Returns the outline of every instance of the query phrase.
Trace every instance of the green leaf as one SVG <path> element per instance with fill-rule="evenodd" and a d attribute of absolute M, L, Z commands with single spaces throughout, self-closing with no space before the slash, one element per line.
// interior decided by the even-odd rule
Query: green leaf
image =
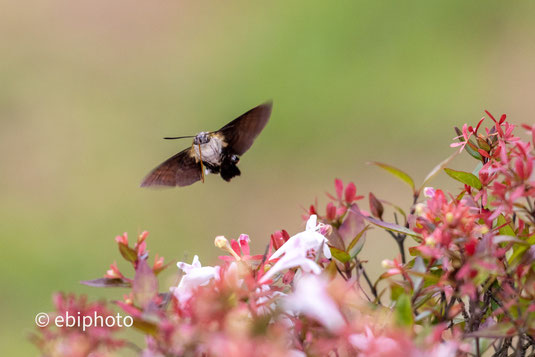
<path fill-rule="evenodd" d="M 373 224 L 382 228 L 388 230 L 407 235 L 414 237 L 417 241 L 421 241 L 424 239 L 419 234 L 405 227 L 392 223 L 382 221 L 375 219 L 371 217 L 363 216 L 364 218 Z"/>
<path fill-rule="evenodd" d="M 415 191 L 415 187 L 413 179 L 407 174 L 404 172 L 390 165 L 378 162 L 371 162 L 371 164 L 375 165 L 389 172 L 403 181 L 407 184 L 412 188 L 413 192 Z"/>
<path fill-rule="evenodd" d="M 447 168 L 444 168 L 444 170 L 449 176 L 462 183 L 470 186 L 479 190 L 483 187 L 479 179 L 474 175 L 470 173 L 455 170 Z"/>
<path fill-rule="evenodd" d="M 402 294 L 404 294 L 404 290 L 402 286 L 399 285 L 394 283 L 390 287 L 390 297 L 391 301 L 397 301 Z M 377 287 L 377 283 L 376 282 L 375 287 Z"/>
<path fill-rule="evenodd" d="M 516 236 L 514 231 L 503 215 L 504 214 L 500 214 L 497 219 L 497 227 L 501 227 L 499 230 L 500 235 Z"/>
<path fill-rule="evenodd" d="M 509 337 L 513 336 L 517 334 L 517 330 L 515 326 L 510 322 L 500 322 L 485 328 L 469 333 L 468 336 L 473 337 L 479 337 L 496 338 Z M 516 310 L 515 308 L 511 310 Z"/>
<path fill-rule="evenodd" d="M 157 324 L 150 322 L 142 320 L 143 319 L 134 318 L 133 321 L 133 327 L 139 330 L 144 333 L 152 336 L 156 336 L 158 335 L 158 331 L 159 329 Z"/>
<path fill-rule="evenodd" d="M 341 250 L 334 247 L 330 247 L 330 249 L 332 256 L 336 258 L 338 260 L 343 263 L 349 262 L 351 260 L 351 256 L 347 253 L 346 252 Z"/>
<path fill-rule="evenodd" d="M 409 247 L 408 250 L 410 255 L 415 257 L 420 256 L 422 256 L 422 254 L 420 250 L 419 251 L 418 246 L 413 246 L 415 247 Z"/>
<path fill-rule="evenodd" d="M 476 137 L 477 145 L 478 143 L 479 148 L 487 152 L 490 152 L 491 148 L 489 144 L 483 139 L 479 137 Z"/>
<path fill-rule="evenodd" d="M 357 244 L 350 250 L 348 250 L 348 255 L 349 253 L 352 259 L 355 258 L 362 249 L 366 241 L 366 237 L 365 236 L 360 239 L 359 240 Z"/>
<path fill-rule="evenodd" d="M 131 248 L 127 245 L 120 243 L 117 245 L 119 246 L 119 250 L 122 256 L 128 261 L 132 262 L 136 262 L 137 258 L 137 252 L 133 249 Z"/>
<path fill-rule="evenodd" d="M 410 297 L 404 293 L 399 296 L 397 300 L 395 308 L 395 319 L 396 323 L 400 326 L 412 326 L 414 322 L 413 314 L 411 304 Z"/>
<path fill-rule="evenodd" d="M 472 148 L 477 146 L 475 144 L 473 141 L 469 140 L 469 142 L 474 146 L 472 147 L 467 144 L 464 148 L 467 152 L 469 154 L 473 157 L 479 160 L 482 160 L 482 156 L 475 150 Z M 462 136 L 462 132 L 459 128 L 455 127 L 456 134 L 460 136 L 458 140 L 460 141 L 458 142 L 465 142 L 464 138 Z"/>
<path fill-rule="evenodd" d="M 517 238 L 513 236 L 507 235 L 497 235 L 492 238 L 493 243 L 496 244 L 505 243 L 503 242 L 511 243 L 515 243 L 520 245 L 529 246 L 531 245 L 526 241 Z"/>
<path fill-rule="evenodd" d="M 346 250 L 347 252 L 351 257 L 352 258 L 356 256 L 360 251 L 362 247 L 363 243 L 358 245 L 356 244 L 360 242 L 361 242 L 361 238 L 362 238 L 364 233 L 369 229 L 370 229 L 370 225 L 366 225 L 355 237 L 351 242 Z M 363 242 L 365 240 L 363 239 L 362 239 Z"/>
<path fill-rule="evenodd" d="M 414 302 L 413 307 L 415 311 L 419 309 L 430 300 L 434 297 L 432 296 L 437 294 L 436 290 L 434 293 L 421 294 L 416 298 Z"/>
<path fill-rule="evenodd" d="M 528 250 L 528 246 L 514 246 L 514 251 L 512 255 L 508 258 L 508 262 L 510 265 L 514 263 Z M 534 245 L 535 245 L 535 234 L 531 236 L 526 240 L 525 241 L 529 246 Z"/>
<path fill-rule="evenodd" d="M 482 160 L 482 156 L 475 150 L 470 146 L 468 145 L 466 145 L 465 148 L 466 151 L 473 157 L 479 160 Z"/>

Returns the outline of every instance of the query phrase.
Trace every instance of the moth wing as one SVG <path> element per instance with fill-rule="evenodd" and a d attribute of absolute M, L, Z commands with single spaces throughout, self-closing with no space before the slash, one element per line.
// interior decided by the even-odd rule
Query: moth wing
<path fill-rule="evenodd" d="M 150 172 L 141 183 L 141 187 L 160 186 L 185 186 L 190 185 L 201 179 L 201 167 L 200 162 L 197 162 L 192 154 L 191 147 L 182 151 L 165 161 Z"/>
<path fill-rule="evenodd" d="M 272 102 L 267 102 L 256 107 L 250 110 L 221 128 L 218 132 L 222 134 L 229 148 L 236 154 L 241 156 L 243 154 L 251 147 L 254 141 L 266 125 L 270 117 L 272 109 Z"/>

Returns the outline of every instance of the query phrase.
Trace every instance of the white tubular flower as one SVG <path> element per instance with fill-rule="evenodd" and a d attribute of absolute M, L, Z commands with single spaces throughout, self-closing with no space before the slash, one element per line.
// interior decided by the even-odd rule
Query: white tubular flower
<path fill-rule="evenodd" d="M 326 290 L 327 285 L 327 281 L 321 277 L 316 275 L 309 274 L 301 277 L 296 283 L 294 292 L 283 300 L 283 305 L 287 311 L 294 314 L 301 313 L 310 318 L 314 319 L 323 325 L 332 332 L 340 331 L 344 327 L 346 323 L 337 305 L 328 294 Z"/>
<path fill-rule="evenodd" d="M 331 253 L 327 244 L 328 242 L 326 238 L 317 231 L 322 226 L 317 224 L 317 215 L 311 215 L 306 225 L 306 230 L 297 234 L 292 237 L 275 252 L 269 259 L 274 259 L 280 257 L 281 255 L 290 251 L 300 251 L 305 257 L 309 250 L 313 250 L 317 252 L 323 244 L 323 255 L 328 258 L 331 258 Z"/>
<path fill-rule="evenodd" d="M 323 255 L 327 258 L 331 258 L 331 253 L 327 243 L 327 239 L 317 231 L 323 227 L 317 224 L 317 215 L 312 215 L 307 222 L 306 226 L 306 230 L 297 234 L 292 237 L 277 250 L 269 259 L 272 260 L 281 257 L 260 280 L 260 283 L 263 283 L 270 279 L 278 273 L 289 268 L 300 267 L 305 272 L 311 272 L 317 274 L 321 273 L 321 268 L 313 261 L 307 258 L 309 253 L 317 254 L 320 249 L 322 249 Z"/>
<path fill-rule="evenodd" d="M 286 296 L 287 295 L 279 291 L 271 291 L 271 288 L 267 285 L 262 285 L 254 291 L 261 296 L 256 299 L 256 304 L 258 307 L 256 312 L 260 315 L 266 315 L 273 311 L 276 307 L 276 303 L 279 298 Z"/>
<path fill-rule="evenodd" d="M 185 274 L 182 278 L 177 287 L 171 289 L 182 307 L 193 295 L 193 291 L 196 287 L 207 285 L 211 279 L 219 279 L 219 274 L 220 266 L 213 267 L 209 266 L 202 267 L 197 255 L 195 255 L 192 264 L 188 264 L 183 262 L 178 262 L 177 265 Z"/>

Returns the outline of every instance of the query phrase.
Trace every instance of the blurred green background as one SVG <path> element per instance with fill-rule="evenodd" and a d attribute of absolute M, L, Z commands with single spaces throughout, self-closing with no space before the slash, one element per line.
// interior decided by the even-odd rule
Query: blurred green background
<path fill-rule="evenodd" d="M 485 108 L 499 115 L 505 112 L 518 122 L 532 122 L 535 82 L 534 2 L 405 1 L 173 1 L 129 2 L 125 0 L 80 2 L 54 0 L 26 3 L 1 1 L 0 21 L 0 171 L 1 292 L 0 299 L 0 344 L 5 355 L 37 355 L 37 351 L 25 338 L 34 328 L 34 314 L 52 309 L 51 294 L 58 290 L 84 293 L 92 297 L 122 298 L 122 290 L 107 291 L 81 286 L 79 280 L 101 277 L 112 261 L 120 259 L 113 236 L 128 231 L 132 241 L 139 231 L 149 230 L 148 249 L 170 260 L 189 260 L 197 253 L 204 264 L 215 264 L 220 253 L 213 245 L 214 236 L 249 233 L 256 253 L 262 253 L 271 232 L 285 227 L 292 235 L 303 228 L 300 209 L 318 199 L 322 208 L 326 202 L 325 191 L 333 191 L 333 178 L 355 181 L 360 195 L 372 191 L 379 197 L 407 207 L 411 195 L 403 184 L 365 162 L 373 160 L 395 164 L 420 181 L 433 166 L 451 153 L 452 126 L 479 120 Z M 164 190 L 139 189 L 140 180 L 156 165 L 190 143 L 162 141 L 162 136 L 185 135 L 218 128 L 238 115 L 270 98 L 275 101 L 271 121 L 240 164 L 243 175 L 229 184 L 214 176 L 187 188 Z M 370 233 L 363 252 L 374 278 L 380 272 L 380 260 L 397 255 L 392 238 L 377 231 Z M 175 266 L 161 280 L 162 291 L 175 281 Z M 441 175 L 432 184 L 453 188 L 457 186 Z M 459 157 L 453 165 L 470 170 L 471 161 Z"/>

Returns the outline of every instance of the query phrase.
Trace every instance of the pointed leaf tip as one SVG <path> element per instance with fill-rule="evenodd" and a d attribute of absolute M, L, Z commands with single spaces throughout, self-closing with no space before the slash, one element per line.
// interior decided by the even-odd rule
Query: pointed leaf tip
<path fill-rule="evenodd" d="M 480 190 L 482 187 L 482 185 L 478 177 L 477 177 L 471 173 L 460 171 L 455 170 L 447 168 L 444 168 L 444 170 L 449 176 L 462 183 L 477 189 Z"/>
<path fill-rule="evenodd" d="M 369 163 L 377 166 L 387 171 L 393 175 L 397 177 L 407 184 L 412 188 L 413 192 L 415 191 L 415 185 L 413 179 L 407 174 L 401 170 L 397 168 L 390 165 L 378 162 L 371 162 Z"/>

